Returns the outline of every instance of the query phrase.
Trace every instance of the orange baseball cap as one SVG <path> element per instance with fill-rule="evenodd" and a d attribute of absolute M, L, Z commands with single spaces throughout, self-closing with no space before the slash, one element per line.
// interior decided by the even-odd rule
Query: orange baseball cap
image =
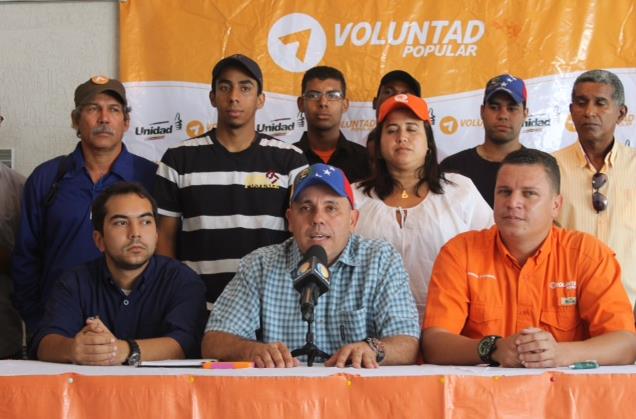
<path fill-rule="evenodd" d="M 411 110 L 417 117 L 424 121 L 430 121 L 429 110 L 428 106 L 425 100 L 416 96 L 408 94 L 399 94 L 394 96 L 393 96 L 384 101 L 380 108 L 378 119 L 378 123 L 382 123 L 388 115 L 394 110 L 403 108 Z"/>

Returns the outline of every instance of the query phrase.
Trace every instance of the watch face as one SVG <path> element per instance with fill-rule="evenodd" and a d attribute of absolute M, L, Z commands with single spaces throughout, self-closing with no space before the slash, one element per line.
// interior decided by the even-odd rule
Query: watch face
<path fill-rule="evenodd" d="M 479 355 L 481 358 L 488 356 L 495 340 L 493 336 L 489 336 L 486 338 L 481 341 L 480 341 L 478 349 Z"/>
<path fill-rule="evenodd" d="M 140 353 L 138 352 L 133 352 L 128 359 L 128 365 L 134 366 L 138 366 L 140 363 Z"/>

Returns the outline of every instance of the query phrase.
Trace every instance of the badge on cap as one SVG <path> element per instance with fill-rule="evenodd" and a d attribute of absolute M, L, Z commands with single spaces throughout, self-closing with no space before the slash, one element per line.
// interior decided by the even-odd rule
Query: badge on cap
<path fill-rule="evenodd" d="M 408 95 L 404 94 L 399 94 L 394 96 L 394 100 L 397 102 L 408 103 Z"/>
<path fill-rule="evenodd" d="M 109 82 L 109 78 L 104 76 L 100 76 L 95 76 L 91 78 L 92 83 L 99 85 L 103 85 Z"/>
<path fill-rule="evenodd" d="M 304 169 L 297 175 L 297 179 L 295 183 L 297 184 L 299 183 L 309 175 L 310 169 L 309 167 L 308 167 Z"/>

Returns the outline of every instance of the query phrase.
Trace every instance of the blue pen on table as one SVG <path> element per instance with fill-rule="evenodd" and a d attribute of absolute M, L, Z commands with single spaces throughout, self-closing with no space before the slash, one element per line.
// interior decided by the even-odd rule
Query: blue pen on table
<path fill-rule="evenodd" d="M 568 366 L 568 368 L 573 369 L 590 369 L 599 368 L 599 363 L 595 360 L 588 360 L 586 361 L 576 362 Z"/>

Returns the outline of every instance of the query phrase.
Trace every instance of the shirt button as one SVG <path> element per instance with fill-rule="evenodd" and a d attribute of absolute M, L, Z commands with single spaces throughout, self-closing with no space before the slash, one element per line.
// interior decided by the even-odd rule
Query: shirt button
<path fill-rule="evenodd" d="M 123 302 L 124 305 L 127 306 L 129 305 L 129 300 L 127 299 L 126 298 Z"/>

